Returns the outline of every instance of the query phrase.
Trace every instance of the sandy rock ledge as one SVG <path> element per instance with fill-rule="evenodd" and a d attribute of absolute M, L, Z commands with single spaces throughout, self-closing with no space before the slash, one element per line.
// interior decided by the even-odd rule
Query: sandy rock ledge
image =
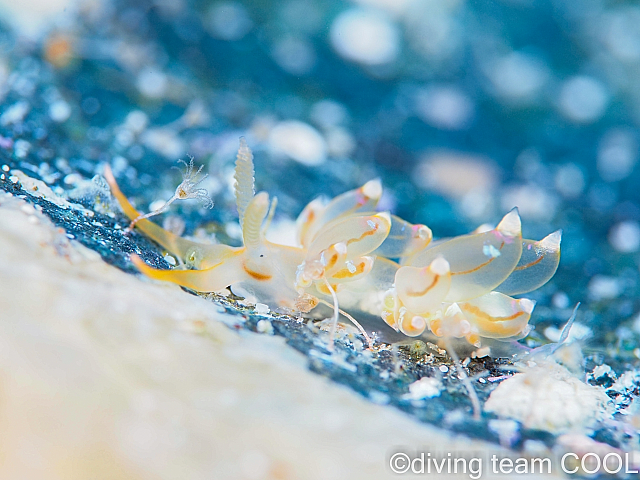
<path fill-rule="evenodd" d="M 285 345 L 282 338 L 233 331 L 221 322 L 223 315 L 214 305 L 172 286 L 149 283 L 105 264 L 96 253 L 70 240 L 29 204 L 0 191 L 0 433 L 0 478 L 25 479 L 330 479 L 399 478 L 386 466 L 391 452 L 400 447 L 446 451 L 497 452 L 497 446 L 450 436 L 442 431 L 418 423 L 391 408 L 372 404 L 353 392 L 307 370 L 305 358 Z"/>

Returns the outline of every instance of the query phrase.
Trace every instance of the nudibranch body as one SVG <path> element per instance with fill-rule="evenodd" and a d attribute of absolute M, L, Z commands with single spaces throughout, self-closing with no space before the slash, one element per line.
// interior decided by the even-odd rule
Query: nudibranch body
<path fill-rule="evenodd" d="M 123 211 L 137 228 L 179 259 L 183 265 L 171 270 L 160 270 L 150 267 L 133 254 L 132 261 L 141 272 L 151 278 L 172 282 L 199 292 L 219 291 L 229 287 L 240 287 L 271 307 L 289 312 L 308 312 L 319 303 L 334 302 L 334 331 L 339 311 L 356 324 L 369 341 L 368 336 L 352 316 L 339 309 L 339 303 L 355 298 L 382 298 L 373 308 L 389 326 L 409 336 L 418 336 L 428 329 L 439 337 L 463 337 L 478 346 L 481 338 L 514 339 L 526 335 L 534 301 L 509 297 L 533 290 L 549 281 L 558 266 L 560 251 L 560 232 L 555 232 L 540 241 L 522 240 L 520 218 L 516 209 L 508 213 L 495 229 L 432 243 L 432 231 L 424 225 L 414 225 L 386 212 L 375 212 L 382 193 L 380 180 L 373 180 L 326 203 L 318 199 L 309 203 L 297 218 L 296 247 L 269 242 L 265 236 L 276 207 L 276 199 L 271 200 L 266 192 L 255 193 L 253 155 L 242 137 L 236 161 L 235 193 L 243 242 L 242 248 L 220 244 L 206 245 L 179 237 L 148 220 L 151 214 L 141 215 L 121 192 L 108 166 L 105 175 Z"/>

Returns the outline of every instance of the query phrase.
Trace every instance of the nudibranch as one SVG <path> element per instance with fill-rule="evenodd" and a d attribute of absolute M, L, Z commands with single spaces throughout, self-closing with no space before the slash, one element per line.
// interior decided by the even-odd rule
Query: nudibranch
<path fill-rule="evenodd" d="M 391 327 L 410 337 L 422 335 L 427 329 L 436 336 L 464 338 L 479 347 L 481 338 L 508 340 L 524 337 L 529 329 L 528 324 L 535 302 L 526 298 L 516 299 L 510 296 L 532 291 L 545 283 L 553 276 L 559 264 L 561 232 L 557 231 L 538 241 L 522 239 L 520 216 L 515 208 L 493 229 L 432 243 L 432 231 L 426 225 L 413 225 L 390 213 L 375 211 L 383 192 L 380 180 L 372 180 L 327 202 L 317 199 L 307 205 L 296 220 L 296 246 L 281 245 L 267 240 L 265 236 L 278 202 L 265 192 L 255 193 L 253 154 L 242 137 L 236 160 L 234 189 L 243 243 L 242 247 L 203 244 L 182 238 L 160 227 L 148 219 L 154 212 L 142 216 L 121 192 L 108 166 L 105 170 L 105 176 L 124 213 L 134 226 L 180 260 L 181 265 L 171 270 L 161 270 L 150 267 L 134 254 L 131 258 L 135 266 L 148 277 L 175 283 L 199 292 L 212 292 L 239 287 L 272 308 L 287 312 L 308 312 L 322 302 L 334 307 L 332 333 L 341 312 L 356 325 L 371 344 L 370 338 L 355 319 L 340 308 L 340 304 L 354 305 L 365 303 Z M 183 179 L 193 191 L 197 185 L 191 162 Z M 205 193 L 181 196 L 177 189 L 176 198 L 201 198 Z"/>

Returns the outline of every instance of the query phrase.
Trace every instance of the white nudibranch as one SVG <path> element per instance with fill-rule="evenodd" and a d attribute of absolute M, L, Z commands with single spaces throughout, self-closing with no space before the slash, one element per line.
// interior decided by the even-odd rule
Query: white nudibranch
<path fill-rule="evenodd" d="M 175 199 L 195 198 L 213 206 L 205 190 L 197 187 L 204 178 L 196 179 L 202 167 L 195 172 L 191 158 L 182 182 L 173 197 L 160 208 L 146 215 L 137 212 L 120 190 L 108 166 L 104 174 L 123 211 L 131 220 L 130 228 L 137 228 L 183 263 L 172 270 L 155 270 L 133 254 L 132 261 L 141 272 L 152 278 L 172 282 L 199 292 L 210 292 L 237 287 L 254 295 L 259 302 L 274 310 L 306 313 L 321 303 L 333 307 L 331 347 L 339 316 L 343 315 L 358 327 L 372 347 L 373 342 L 353 316 L 340 308 L 340 304 L 355 305 L 354 299 L 383 298 L 382 303 L 369 306 L 393 329 L 413 338 L 427 332 L 444 339 L 462 338 L 479 347 L 483 338 L 506 340 L 522 338 L 529 332 L 528 323 L 536 302 L 525 298 L 515 299 L 510 296 L 535 290 L 552 278 L 559 264 L 561 232 L 557 231 L 538 241 L 522 239 L 520 218 L 517 209 L 510 211 L 494 229 L 486 228 L 431 245 L 432 233 L 426 225 L 415 225 L 387 212 L 375 212 L 382 193 L 381 180 L 371 180 L 359 188 L 342 194 L 329 201 L 313 200 L 303 209 L 296 222 L 296 246 L 280 245 L 265 239 L 276 206 L 267 193 L 255 191 L 253 154 L 242 137 L 236 160 L 235 195 L 243 242 L 243 247 L 201 244 L 179 237 L 149 221 L 149 217 L 164 212 Z"/>

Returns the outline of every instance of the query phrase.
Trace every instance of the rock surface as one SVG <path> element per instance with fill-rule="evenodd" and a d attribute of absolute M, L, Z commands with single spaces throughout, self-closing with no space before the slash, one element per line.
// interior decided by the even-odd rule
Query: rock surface
<path fill-rule="evenodd" d="M 394 409 L 370 403 L 352 391 L 307 370 L 305 357 L 285 345 L 282 338 L 233 330 L 223 323 L 225 315 L 209 302 L 186 294 L 174 286 L 149 283 L 104 263 L 96 253 L 72 241 L 29 204 L 7 194 L 0 194 L 0 402 L 0 438 L 12 440 L 1 442 L 0 478 L 97 479 L 343 479 L 396 478 L 387 465 L 393 450 L 405 446 L 434 450 L 498 452 L 497 446 L 465 439 L 417 422 Z"/>

